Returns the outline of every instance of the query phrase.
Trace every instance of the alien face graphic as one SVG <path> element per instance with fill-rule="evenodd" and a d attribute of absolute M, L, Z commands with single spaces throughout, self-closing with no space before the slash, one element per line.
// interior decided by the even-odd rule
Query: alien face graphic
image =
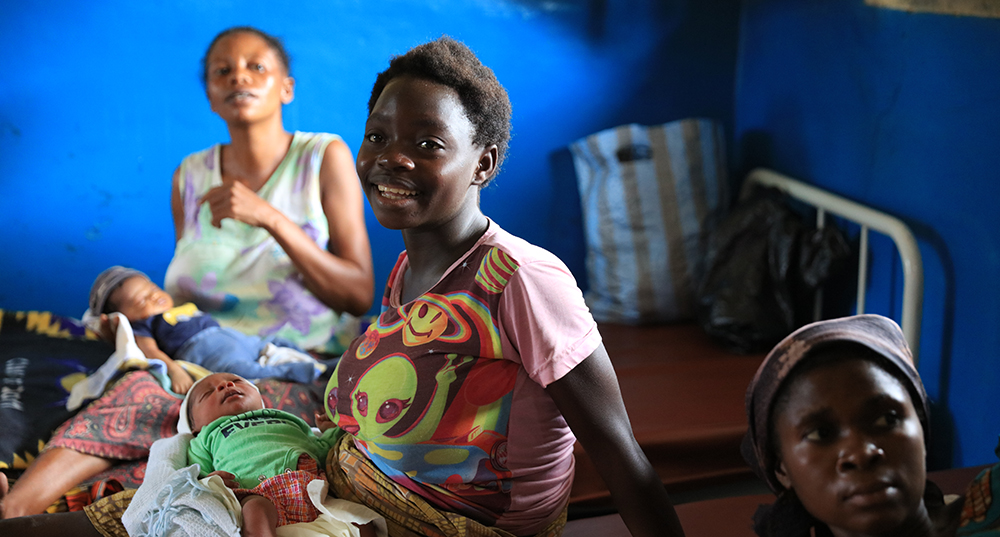
<path fill-rule="evenodd" d="M 352 393 L 344 395 L 350 398 L 349 404 L 357 424 L 357 436 L 363 440 L 372 441 L 384 441 L 383 435 L 406 413 L 413 401 L 417 386 L 417 373 L 409 359 L 404 356 L 398 355 L 389 357 L 377 363 L 362 375 Z M 392 383 L 383 382 L 386 378 L 395 379 Z"/>

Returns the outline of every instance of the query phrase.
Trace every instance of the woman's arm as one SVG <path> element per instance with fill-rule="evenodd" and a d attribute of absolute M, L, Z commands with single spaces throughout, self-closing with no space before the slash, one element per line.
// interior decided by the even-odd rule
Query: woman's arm
<path fill-rule="evenodd" d="M 180 166 L 174 172 L 172 181 L 171 204 L 171 208 L 175 232 L 175 246 L 182 236 L 184 228 L 184 212 L 183 201 L 181 197 L 179 181 L 180 173 Z"/>
<path fill-rule="evenodd" d="M 621 516 L 633 536 L 683 536 L 683 530 L 660 478 L 652 467 L 636 441 L 622 400 L 617 378 L 606 350 L 602 343 L 592 354 L 560 379 L 550 384 L 546 389 L 560 410 L 579 441 L 588 453 L 608 487 Z"/>
<path fill-rule="evenodd" d="M 344 142 L 336 140 L 327 145 L 320 172 L 321 201 L 329 226 L 329 242 L 326 254 L 314 259 L 303 254 L 301 263 L 292 255 L 293 261 L 302 273 L 308 288 L 322 300 L 327 296 L 345 302 L 349 306 L 339 309 L 357 315 L 365 313 L 371 306 L 374 294 L 374 279 L 370 244 L 365 223 L 364 210 L 365 203 L 356 171 L 352 153 Z M 288 246 L 282 245 L 288 252 Z"/>
<path fill-rule="evenodd" d="M 223 218 L 232 218 L 250 225 L 266 229 L 284 250 L 301 275 L 307 288 L 321 301 L 332 309 L 360 315 L 370 309 L 374 294 L 374 282 L 370 246 L 364 218 L 364 203 L 351 152 L 343 141 L 333 141 L 326 148 L 319 175 L 321 202 L 328 221 L 330 239 L 326 250 L 321 249 L 300 227 L 242 183 L 234 181 L 212 189 L 202 198 L 201 203 L 208 203 L 213 215 L 213 225 L 220 226 Z M 183 231 L 184 209 L 180 194 L 176 171 L 172 199 L 174 223 L 178 239 Z"/>

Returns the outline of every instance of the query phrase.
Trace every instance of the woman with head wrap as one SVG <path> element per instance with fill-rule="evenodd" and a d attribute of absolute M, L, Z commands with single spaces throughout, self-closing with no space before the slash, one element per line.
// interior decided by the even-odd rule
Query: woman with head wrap
<path fill-rule="evenodd" d="M 877 315 L 862 315 L 808 324 L 785 338 L 766 357 L 747 391 L 746 404 L 749 426 L 742 452 L 753 470 L 779 496 L 774 504 L 760 507 L 754 517 L 754 529 L 761 537 L 794 537 L 814 535 L 926 536 L 957 535 L 972 534 L 969 520 L 962 512 L 963 501 L 945 502 L 940 489 L 926 479 L 926 447 L 929 430 L 929 403 L 905 339 L 896 322 Z"/>

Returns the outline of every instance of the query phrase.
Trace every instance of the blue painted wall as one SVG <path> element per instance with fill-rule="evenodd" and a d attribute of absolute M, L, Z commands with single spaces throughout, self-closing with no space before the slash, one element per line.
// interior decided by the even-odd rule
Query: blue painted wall
<path fill-rule="evenodd" d="M 581 232 L 558 218 L 580 204 L 571 175 L 549 163 L 567 143 L 598 130 L 628 122 L 657 123 L 688 116 L 715 117 L 731 128 L 739 1 L 473 0 L 284 2 L 275 0 L 146 2 L 16 2 L 7 0 L 0 12 L 0 48 L 9 54 L 0 85 L 0 308 L 49 310 L 64 315 L 81 316 L 93 277 L 112 263 L 136 266 L 161 282 L 173 250 L 174 237 L 169 208 L 170 176 L 185 155 L 229 138 L 224 124 L 210 112 L 199 81 L 199 61 L 214 33 L 232 25 L 251 24 L 282 37 L 293 57 L 292 74 L 297 79 L 296 100 L 284 110 L 287 130 L 339 132 L 356 153 L 362 134 L 370 85 L 391 56 L 446 33 L 467 43 L 497 74 L 510 93 L 514 111 L 514 138 L 504 172 L 482 196 L 483 210 L 510 231 L 559 253 L 580 277 L 584 269 Z M 398 233 L 382 229 L 368 212 L 378 288 L 382 286 L 402 246 Z"/>
<path fill-rule="evenodd" d="M 1000 212 L 996 207 L 1000 186 L 1000 19 L 907 13 L 864 6 L 862 0 L 747 0 L 742 8 L 735 112 L 737 159 L 740 170 L 763 164 L 902 217 L 918 234 L 927 275 L 920 369 L 935 405 L 931 466 L 968 465 L 996 461 L 993 452 L 1000 429 L 1000 328 Z M 888 270 L 873 270 L 874 312 L 898 315 L 898 264 L 884 243 L 874 245 L 875 262 Z"/>
<path fill-rule="evenodd" d="M 690 116 L 719 118 L 732 133 L 737 172 L 762 164 L 899 215 L 918 230 L 927 273 L 921 368 L 936 408 L 932 466 L 988 463 L 1000 429 L 998 374 L 1000 299 L 1000 219 L 994 205 L 1000 191 L 1000 46 L 1000 20 L 905 13 L 865 7 L 861 0 L 800 1 L 796 0 L 589 0 L 487 0 L 282 2 L 253 0 L 242 2 L 4 2 L 0 13 L 0 47 L 8 53 L 0 90 L 0 308 L 48 310 L 75 317 L 82 313 L 93 276 L 110 264 L 134 265 L 161 280 L 172 253 L 173 235 L 168 203 L 171 173 L 184 155 L 227 139 L 226 126 L 209 111 L 198 78 L 198 61 L 215 32 L 236 24 L 253 24 L 284 38 L 292 55 L 298 95 L 285 112 L 287 129 L 339 132 L 355 151 L 360 142 L 369 87 L 390 56 L 445 33 L 467 42 L 497 73 L 514 101 L 514 139 L 504 173 L 482 196 L 484 210 L 506 228 L 559 254 L 583 281 L 583 250 L 577 196 L 565 145 L 594 131 L 629 122 L 653 124 Z M 875 241 L 871 310 L 898 315 L 899 269 L 885 242 Z M 368 212 L 379 287 L 402 246 L 397 233 L 383 230 Z"/>

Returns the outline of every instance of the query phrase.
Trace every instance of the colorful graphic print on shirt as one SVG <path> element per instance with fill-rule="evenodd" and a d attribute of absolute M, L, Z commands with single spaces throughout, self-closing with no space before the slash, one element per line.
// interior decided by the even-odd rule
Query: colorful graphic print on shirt
<path fill-rule="evenodd" d="M 380 469 L 401 485 L 413 489 L 436 504 L 490 523 L 510 506 L 510 471 L 507 467 L 507 435 L 512 396 L 520 365 L 503 358 L 496 315 L 501 295 L 518 265 L 498 248 L 483 246 L 474 250 L 426 294 L 396 309 L 388 306 L 401 264 L 392 271 L 379 320 L 343 355 L 328 393 L 328 404 L 336 423 L 353 436 Z"/>

